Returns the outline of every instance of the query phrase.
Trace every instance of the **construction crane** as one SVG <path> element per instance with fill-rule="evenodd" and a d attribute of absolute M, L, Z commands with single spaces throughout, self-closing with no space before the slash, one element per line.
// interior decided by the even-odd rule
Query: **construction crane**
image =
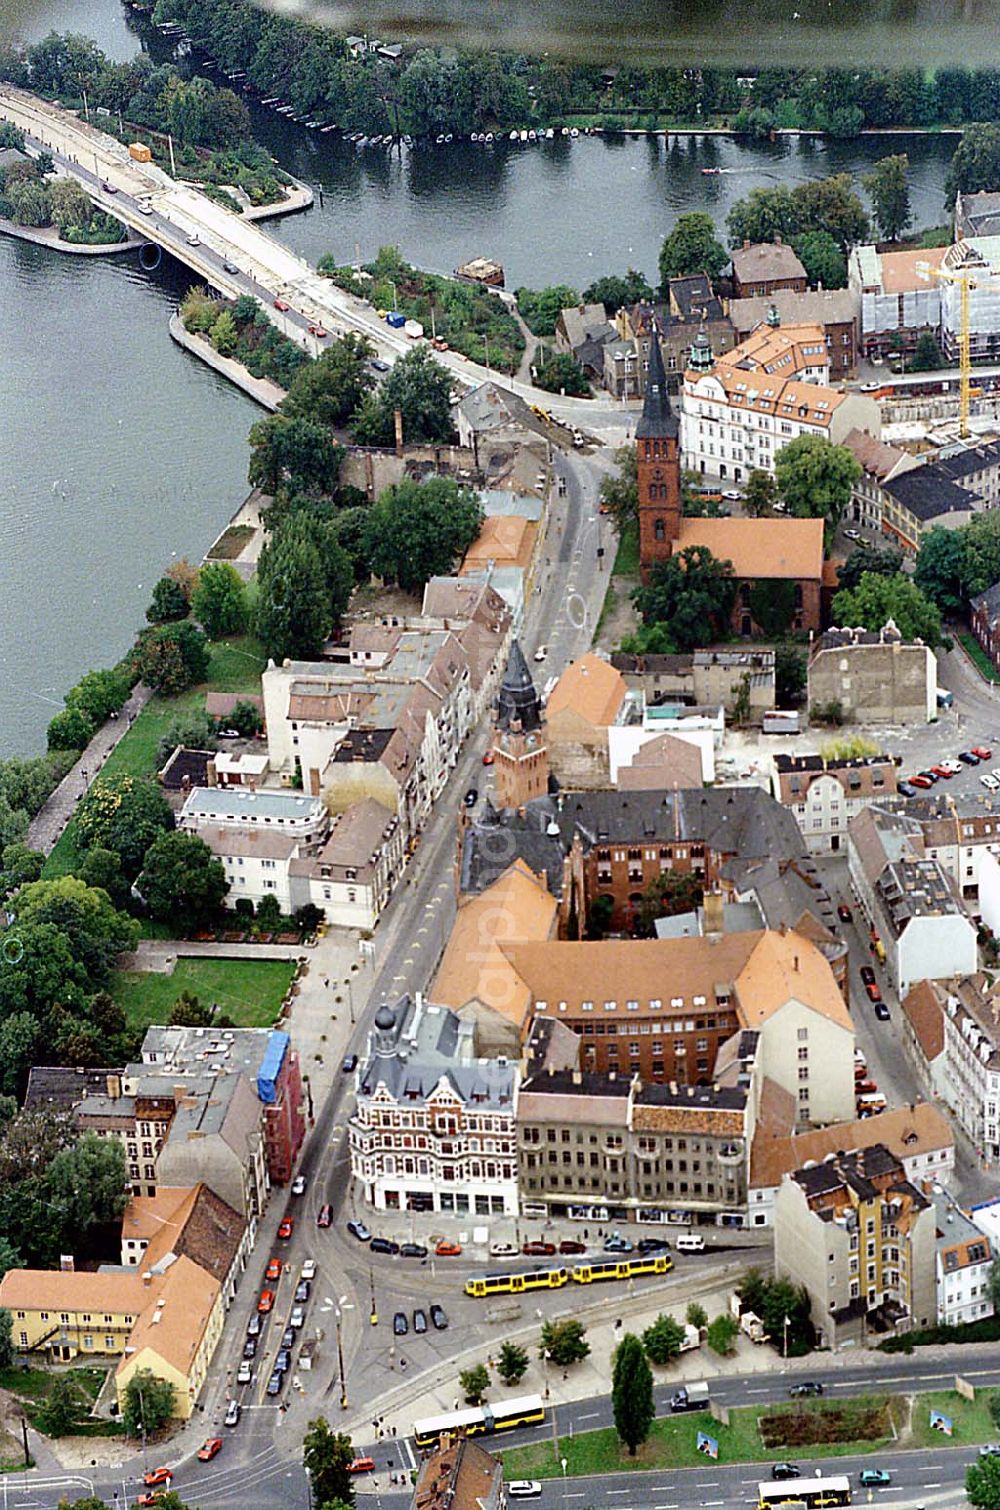
<path fill-rule="evenodd" d="M 959 423 L 960 435 L 964 440 L 969 434 L 970 386 L 972 376 L 970 298 L 970 290 L 988 288 L 1000 292 L 1000 279 L 984 263 L 981 254 L 968 244 L 960 240 L 956 244 L 959 255 L 969 260 L 954 267 L 934 266 L 924 260 L 914 264 L 917 275 L 926 281 L 933 279 L 958 285 L 960 298 L 959 360 L 960 378 L 959 403 Z"/>

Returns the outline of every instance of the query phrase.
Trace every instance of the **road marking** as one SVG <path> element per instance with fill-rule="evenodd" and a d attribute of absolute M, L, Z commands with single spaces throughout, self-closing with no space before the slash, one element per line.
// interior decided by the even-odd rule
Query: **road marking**
<path fill-rule="evenodd" d="M 587 1414 L 580 1415 L 577 1419 L 581 1421 L 593 1419 L 597 1419 L 601 1413 L 595 1412 Z"/>
<path fill-rule="evenodd" d="M 942 1481 L 927 1482 L 923 1487 L 927 1489 L 934 1489 L 943 1487 Z"/>

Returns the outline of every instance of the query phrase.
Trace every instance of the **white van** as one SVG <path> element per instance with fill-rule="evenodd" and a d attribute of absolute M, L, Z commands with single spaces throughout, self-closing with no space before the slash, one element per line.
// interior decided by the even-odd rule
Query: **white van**
<path fill-rule="evenodd" d="M 705 1242 L 703 1236 L 698 1233 L 685 1233 L 679 1235 L 674 1242 L 675 1250 L 680 1253 L 699 1253 L 705 1251 Z"/>

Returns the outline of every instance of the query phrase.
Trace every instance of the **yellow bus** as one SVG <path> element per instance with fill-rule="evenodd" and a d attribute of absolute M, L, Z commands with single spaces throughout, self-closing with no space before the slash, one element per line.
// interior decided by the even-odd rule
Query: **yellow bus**
<path fill-rule="evenodd" d="M 582 1284 L 605 1280 L 619 1280 L 642 1276 L 668 1273 L 673 1267 L 673 1260 L 665 1254 L 651 1255 L 585 1262 L 574 1266 L 571 1277 L 576 1282 Z"/>
<path fill-rule="evenodd" d="M 515 1293 L 544 1288 L 560 1288 L 568 1282 L 569 1274 L 565 1267 L 548 1270 L 537 1270 L 522 1272 L 490 1274 L 468 1278 L 465 1285 L 466 1294 L 479 1298 L 502 1293 Z"/>
<path fill-rule="evenodd" d="M 436 1445 L 442 1435 L 467 1436 L 486 1434 L 541 1423 L 545 1420 L 545 1407 L 540 1396 L 525 1396 L 449 1413 L 438 1416 L 415 1421 L 413 1433 L 416 1444 L 421 1447 Z"/>

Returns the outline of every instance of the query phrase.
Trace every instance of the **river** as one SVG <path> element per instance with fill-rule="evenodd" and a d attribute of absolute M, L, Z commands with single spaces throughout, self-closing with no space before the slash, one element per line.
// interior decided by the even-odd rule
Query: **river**
<path fill-rule="evenodd" d="M 174 555 L 200 558 L 245 491 L 247 429 L 261 411 L 170 341 L 165 324 L 188 275 L 175 264 L 145 275 L 133 259 L 74 259 L 0 237 L 0 597 L 5 631 L 0 649 L 0 754 L 36 752 L 64 691 L 89 667 L 112 663 L 130 644 L 157 577 Z M 654 279 L 660 241 L 680 212 L 703 207 L 723 230 L 727 209 L 752 188 L 848 172 L 856 177 L 888 150 L 910 152 L 913 212 L 920 225 L 942 220 L 944 178 L 956 138 L 924 136 L 829 143 L 803 137 L 753 147 L 714 137 L 583 139 L 525 146 L 358 150 L 255 108 L 255 129 L 289 170 L 322 190 L 323 202 L 308 213 L 272 223 L 274 232 L 312 260 L 328 249 L 344 262 L 394 242 L 413 263 L 444 272 L 475 254 L 502 260 L 510 287 L 566 282 L 580 289 L 599 274 L 638 266 Z M 139 47 L 120 0 L 1 0 L 0 34 L 34 40 L 55 27 L 89 34 L 118 59 Z M 701 174 L 704 165 L 724 169 L 717 177 Z"/>

